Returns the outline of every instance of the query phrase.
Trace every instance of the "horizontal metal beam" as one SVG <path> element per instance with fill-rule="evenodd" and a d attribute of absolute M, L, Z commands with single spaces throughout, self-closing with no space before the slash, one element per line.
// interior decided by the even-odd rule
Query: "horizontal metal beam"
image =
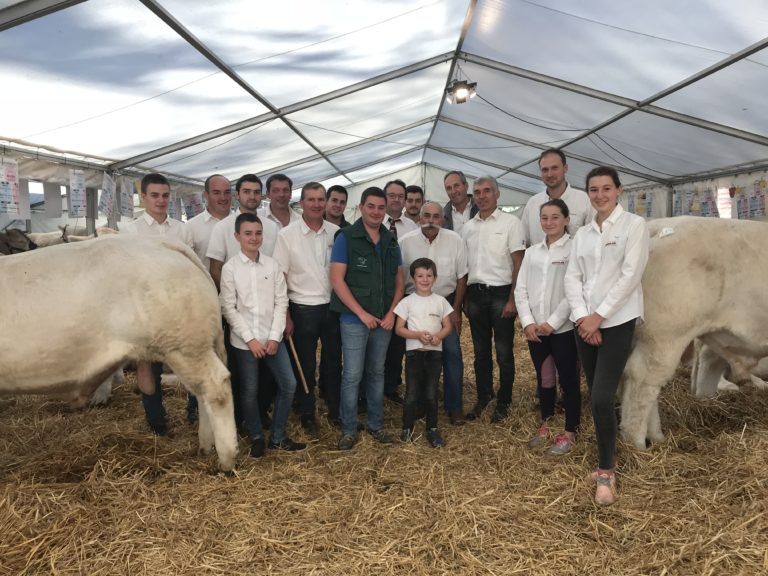
<path fill-rule="evenodd" d="M 497 138 L 536 148 L 543 151 L 552 147 L 550 146 L 537 143 L 484 128 L 471 124 L 448 118 L 442 118 L 440 121 Z M 610 166 L 621 172 L 631 175 L 663 184 L 667 182 L 666 180 L 615 164 L 602 164 Z M 567 151 L 567 157 L 592 164 L 599 165 L 599 163 L 594 159 Z"/>
<path fill-rule="evenodd" d="M 642 101 L 634 100 L 521 68 L 472 54 L 462 53 L 459 58 L 481 66 L 593 98 L 627 108 L 605 122 L 598 125 L 600 129 L 617 121 L 635 111 L 642 111 L 662 117 L 748 141 L 768 146 L 768 137 L 670 110 L 653 105 L 652 103 L 711 74 L 714 68 L 718 70 L 735 62 L 734 58 L 739 54 L 741 59 L 763 48 L 768 46 L 767 38 L 707 69 L 677 84 L 675 90 L 670 87 Z M 586 134 L 580 136 L 585 138 Z"/>
<path fill-rule="evenodd" d="M 78 4 L 86 0 L 27 0 L 9 6 L 0 10 L 0 32 L 36 19 L 55 12 Z"/>
<path fill-rule="evenodd" d="M 327 151 L 326 155 L 331 156 L 359 146 L 384 139 L 422 125 L 436 121 L 436 116 L 431 116 L 421 120 L 368 137 L 356 141 Z M 262 174 L 269 174 L 285 172 L 291 168 L 304 163 L 318 160 L 323 157 L 316 154 L 311 156 L 305 157 L 279 166 L 273 167 L 267 170 L 261 171 Z"/>
<path fill-rule="evenodd" d="M 113 166 L 117 169 L 127 166 L 136 165 L 161 156 L 224 136 L 277 118 L 295 113 L 363 90 L 443 63 L 451 59 L 453 52 L 448 52 L 368 79 L 279 109 L 277 114 L 270 112 L 192 137 L 167 146 L 116 162 Z"/>

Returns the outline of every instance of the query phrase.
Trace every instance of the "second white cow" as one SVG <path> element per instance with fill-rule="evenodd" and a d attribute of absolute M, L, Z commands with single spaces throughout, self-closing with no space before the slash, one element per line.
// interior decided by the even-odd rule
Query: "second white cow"
<path fill-rule="evenodd" d="M 649 222 L 651 238 L 650 255 L 642 282 L 645 306 L 645 323 L 637 329 L 633 351 L 625 368 L 622 397 L 622 436 L 641 450 L 646 447 L 646 440 L 657 441 L 663 439 L 656 400 L 662 387 L 672 376 L 688 343 L 698 338 L 737 371 L 740 379 L 749 374 L 761 358 L 768 356 L 768 300 L 765 295 L 768 284 L 768 251 L 766 247 L 768 228 L 764 223 L 710 218 L 678 217 Z"/>

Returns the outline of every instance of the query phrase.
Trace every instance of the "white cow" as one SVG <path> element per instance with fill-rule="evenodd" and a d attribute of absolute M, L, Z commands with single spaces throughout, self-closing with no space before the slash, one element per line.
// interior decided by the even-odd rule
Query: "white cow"
<path fill-rule="evenodd" d="M 687 345 L 697 337 L 729 364 L 736 380 L 745 380 L 761 358 L 768 356 L 768 300 L 765 295 L 768 284 L 768 228 L 765 223 L 690 217 L 680 217 L 652 221 L 649 225 L 651 236 L 650 256 L 642 281 L 645 306 L 645 324 L 637 328 L 633 351 L 628 361 L 624 376 L 622 399 L 622 436 L 641 450 L 646 447 L 646 439 L 657 441 L 663 439 L 658 412 L 657 399 L 661 388 L 672 376 Z"/>
<path fill-rule="evenodd" d="M 83 405 L 91 396 L 95 388 L 127 360 L 165 361 L 200 402 L 199 440 L 201 452 L 206 453 L 215 445 L 221 470 L 233 469 L 237 446 L 229 374 L 223 362 L 225 355 L 218 297 L 212 281 L 193 251 L 173 241 L 150 238 L 112 236 L 89 242 L 67 244 L 0 259 L 0 317 L 14 325 L 14 331 L 0 331 L 0 394 L 63 394 L 76 404 Z"/>

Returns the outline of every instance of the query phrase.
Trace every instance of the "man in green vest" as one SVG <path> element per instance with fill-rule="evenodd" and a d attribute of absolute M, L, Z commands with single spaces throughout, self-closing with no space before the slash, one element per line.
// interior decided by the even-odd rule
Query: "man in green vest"
<path fill-rule="evenodd" d="M 343 363 L 340 410 L 342 432 L 338 445 L 339 450 L 351 450 L 357 439 L 357 403 L 360 383 L 365 373 L 367 405 L 367 430 L 376 441 L 383 444 L 392 443 L 393 439 L 383 428 L 384 365 L 388 346 L 395 322 L 394 309 L 404 294 L 404 282 L 401 254 L 397 240 L 382 223 L 386 214 L 386 195 L 380 188 L 370 187 L 363 192 L 359 208 L 361 216 L 355 223 L 337 232 L 331 256 L 331 283 L 333 290 L 330 309 L 340 314 Z"/>

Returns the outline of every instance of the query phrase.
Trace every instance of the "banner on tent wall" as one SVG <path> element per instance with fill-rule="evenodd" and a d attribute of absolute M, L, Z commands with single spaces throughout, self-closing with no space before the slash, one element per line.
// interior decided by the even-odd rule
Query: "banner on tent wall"
<path fill-rule="evenodd" d="M 736 205 L 736 217 L 743 220 L 752 219 L 760 219 L 766 217 L 766 197 L 768 194 L 768 181 L 763 179 L 755 181 L 750 185 L 740 186 L 736 186 L 734 197 Z"/>
<path fill-rule="evenodd" d="M 178 220 L 182 220 L 182 207 L 181 198 L 173 191 L 171 191 L 171 194 L 167 212 L 169 217 Z"/>
<path fill-rule="evenodd" d="M 109 217 L 113 216 L 115 212 L 115 202 L 116 198 L 115 191 L 115 183 L 112 177 L 109 174 L 105 173 L 103 175 L 101 195 L 99 201 L 98 207 L 99 211 Z"/>
<path fill-rule="evenodd" d="M 19 215 L 19 194 L 18 165 L 16 161 L 12 159 L 4 159 L 2 161 L 0 175 L 0 213 L 4 213 L 12 215 Z"/>
<path fill-rule="evenodd" d="M 694 189 L 684 190 L 675 189 L 673 192 L 673 216 L 688 215 L 707 217 L 719 217 L 719 211 L 717 206 L 716 191 L 712 188 L 707 188 L 703 190 Z"/>
<path fill-rule="evenodd" d="M 183 201 L 185 214 L 187 219 L 188 220 L 197 215 L 203 212 L 205 208 L 203 204 L 201 193 L 193 193 L 185 196 Z"/>
<path fill-rule="evenodd" d="M 85 217 L 87 212 L 87 203 L 85 173 L 81 170 L 69 169 L 69 189 L 67 194 L 68 204 L 68 214 L 70 218 L 76 218 Z"/>
<path fill-rule="evenodd" d="M 134 198 L 134 185 L 132 180 L 128 176 L 123 176 L 120 180 L 120 215 L 129 218 L 133 218 Z"/>
<path fill-rule="evenodd" d="M 635 192 L 629 192 L 627 200 L 628 204 L 628 211 L 646 218 L 652 217 L 653 191 L 637 191 Z"/>

